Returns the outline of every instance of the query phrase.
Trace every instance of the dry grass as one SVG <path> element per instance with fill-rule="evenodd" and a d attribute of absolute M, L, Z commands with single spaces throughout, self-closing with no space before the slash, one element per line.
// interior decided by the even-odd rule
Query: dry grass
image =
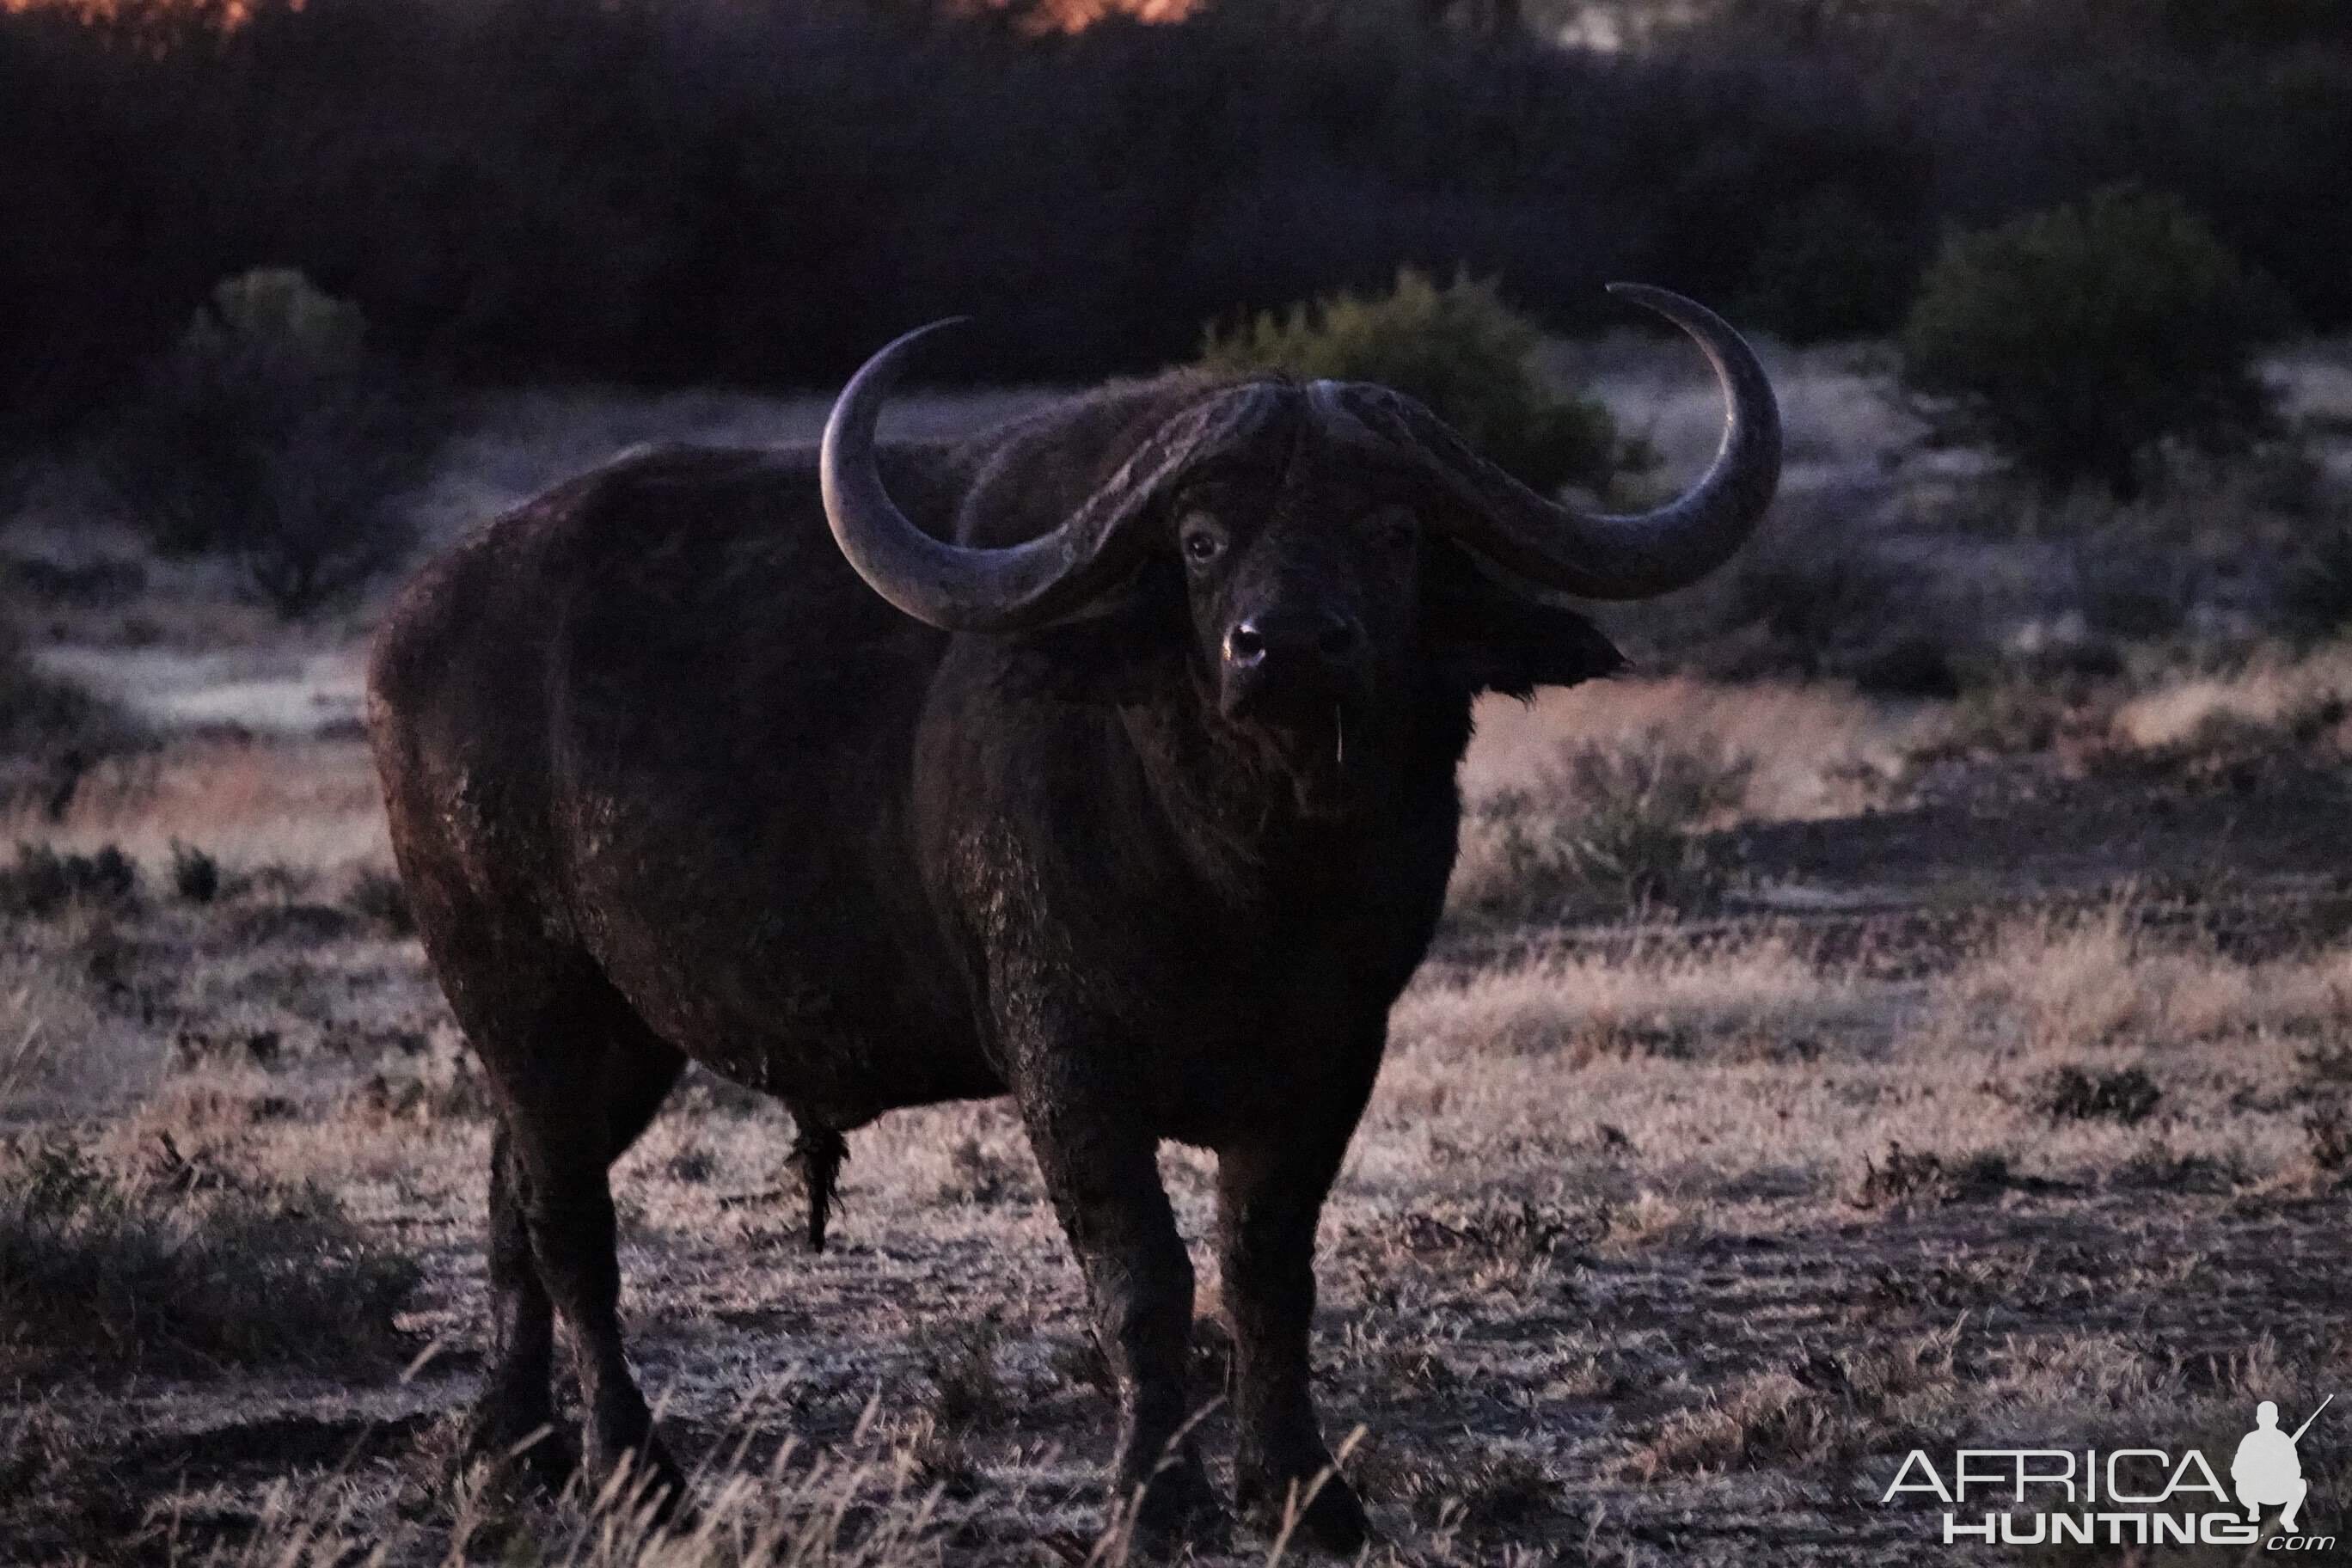
<path fill-rule="evenodd" d="M 943 1562 L 950 1529 L 941 1506 L 948 1489 L 933 1478 L 937 1459 L 918 1440 L 848 1458 L 820 1457 L 788 1443 L 762 1464 L 740 1452 L 693 1477 L 698 1502 L 692 1521 L 674 1528 L 656 1521 L 625 1483 L 592 1497 L 578 1497 L 560 1514 L 520 1512 L 477 1475 L 428 1503 L 430 1522 L 397 1522 L 388 1531 L 371 1515 L 365 1490 L 339 1477 L 308 1489 L 280 1489 L 265 1500 L 232 1561 L 254 1565 L 351 1562 L 527 1562 L 554 1568 L 935 1568 Z"/>
<path fill-rule="evenodd" d="M 2304 731 L 2306 742 L 2326 741 L 2339 751 L 2352 751 L 2352 721 L 2345 711 L 2352 698 L 2352 646 L 2334 643 L 2299 657 L 2267 652 L 2231 673 L 2172 680 L 2124 700 L 2112 718 L 2112 733 L 2119 742 L 2144 749 L 2192 746 L 2247 731 Z"/>
<path fill-rule="evenodd" d="M 2183 1331 L 2255 1370 L 2222 1373 L 2154 1352 L 2116 1320 L 2161 1323 L 2221 1299 L 2311 1368 L 2340 1354 L 2263 1270 L 2351 1163 L 2352 947 L 2328 938 L 2253 964 L 2148 919 L 2127 896 L 2084 913 L 1999 919 L 1925 968 L 1867 962 L 1796 925 L 1599 925 L 1574 949 L 1503 939 L 1496 960 L 1433 967 L 1397 1007 L 1392 1054 L 1328 1216 L 1322 1354 L 1331 1420 L 1377 1435 L 1360 1469 L 1396 1565 L 1500 1562 L 1546 1551 L 1636 1558 L 1658 1518 L 1747 1520 L 1876 1552 L 1915 1542 L 1904 1519 L 1850 1520 L 1822 1501 L 1916 1443 L 2084 1429 L 2134 1436 L 2223 1418 L 2240 1386 L 2300 1387 L 2210 1325 Z M 697 1077 L 618 1172 L 634 1342 L 701 1480 L 693 1531 L 655 1542 L 583 1499 L 551 1510 L 442 1484 L 446 1423 L 474 1375 L 445 1356 L 409 1384 L 369 1382 L 353 1355 L 308 1381 L 215 1344 L 204 1371 L 159 1351 L 186 1480 L 159 1479 L 142 1504 L 210 1521 L 197 1536 L 257 1563 L 303 1534 L 425 1563 L 450 1549 L 568 1562 L 1021 1563 L 1098 1551 L 1092 1471 L 1107 1435 L 1078 1288 L 1015 1118 L 996 1104 L 902 1113 L 858 1134 L 834 1252 L 808 1259 L 781 1125 L 752 1097 Z M 86 856 L 119 843 L 139 867 L 133 897 L 78 896 L 13 930 L 0 956 L 12 1121 L 47 1139 L 68 1125 L 100 1165 L 150 1184 L 168 1145 L 197 1191 L 174 1200 L 269 1219 L 232 1234 L 333 1274 L 339 1243 L 286 1239 L 282 1194 L 330 1193 L 336 1235 L 421 1264 L 402 1331 L 461 1348 L 483 1335 L 478 1229 L 488 1102 L 434 992 L 387 881 L 363 752 L 351 741 L 184 739 L 25 836 Z M 1831 690 L 1624 681 L 1491 712 L 1469 773 L 1474 793 L 1541 786 L 1563 820 L 1622 795 L 1651 798 L 1679 838 L 1790 816 L 1836 830 L 1843 812 L 1903 797 L 1902 752 L 1937 721 Z M 107 1514 L 98 1477 L 121 1471 L 117 1395 L 55 1384 L 0 1445 L 0 1468 L 34 1483 L 11 1521 L 47 1551 L 110 1556 L 139 1523 Z M 1163 1163 L 1186 1232 L 1210 1227 L 1212 1161 L 1177 1150 Z M 333 1439 L 276 1450 L 272 1410 L 302 1411 Z M 751 1368 L 782 1363 L 775 1404 L 742 1414 Z M 182 891 L 192 849 L 215 861 L 206 898 Z M 350 1471 L 320 1467 L 321 1449 L 373 1453 Z M 177 1237 L 197 1208 L 142 1221 Z M 208 1458 L 222 1430 L 254 1457 Z"/>
<path fill-rule="evenodd" d="M 1394 1058 L 1373 1111 L 1381 1133 L 1359 1159 L 1359 1174 L 1399 1192 L 1428 1175 L 1416 1163 L 1470 1170 L 1540 1147 L 1563 1161 L 1565 1178 L 1718 1215 L 1738 1211 L 1693 1199 L 1768 1193 L 1832 1209 L 1860 1189 L 1880 1200 L 1906 1195 L 1886 1174 L 1890 1147 L 1913 1163 L 1920 1189 L 1943 1197 L 1992 1195 L 2015 1177 L 2099 1186 L 2126 1179 L 2162 1181 L 2219 1171 L 2233 1188 L 2326 1181 L 2304 1120 L 2304 1098 L 2332 1071 L 2328 1045 L 2352 1027 L 2352 946 L 2255 964 L 2146 939 L 2122 907 L 2087 919 L 2028 919 L 1999 929 L 1977 955 L 1937 980 L 1877 979 L 1772 939 L 1723 949 L 1646 940 L 1615 954 L 1543 957 L 1416 984 L 1393 1016 Z"/>
<path fill-rule="evenodd" d="M 351 1377 L 394 1363 L 414 1349 L 394 1328 L 394 1318 L 419 1281 L 417 1268 L 351 1226 L 334 1197 L 317 1188 L 273 1189 L 215 1160 L 190 1157 L 164 1136 L 143 1166 L 129 1172 L 102 1165 L 72 1143 L 51 1141 L 10 1152 L 0 1173 L 0 1376 L 35 1379 L 163 1372 L 215 1374 L 282 1363 Z"/>
<path fill-rule="evenodd" d="M 1653 750 L 1673 738 L 1741 760 L 1745 765 L 1737 799 L 1705 825 L 1717 826 L 1726 819 L 1801 820 L 1843 816 L 1881 802 L 1931 721 L 1833 688 L 1770 683 L 1727 688 L 1684 679 L 1626 679 L 1544 691 L 1530 704 L 1491 698 L 1477 710 L 1477 733 L 1463 770 L 1464 793 L 1474 801 L 1540 784 L 1564 747 L 1588 746 L 1624 752 Z"/>
<path fill-rule="evenodd" d="M 87 778 L 58 821 L 27 807 L 0 818 L 0 841 L 35 841 L 87 854 L 113 844 L 135 858 L 152 885 L 171 886 L 174 844 L 200 847 L 234 876 L 278 867 L 330 875 L 390 866 L 390 854 L 375 779 L 364 743 L 355 739 L 295 742 L 228 738 L 183 741 L 161 755 L 102 766 Z"/>
<path fill-rule="evenodd" d="M 1475 920 L 1515 924 L 1560 918 L 1597 909 L 1608 914 L 1658 904 L 1689 909 L 1710 900 L 1721 882 L 1696 837 L 1700 827 L 1735 809 L 1752 767 L 1746 759 L 1718 747 L 1690 747 L 1654 733 L 1622 750 L 1595 743 L 1568 744 L 1531 787 L 1498 791 L 1468 805 L 1448 901 L 1457 913 Z"/>
<path fill-rule="evenodd" d="M 1912 1521 L 1809 1512 L 1917 1444 L 2084 1429 L 2179 1439 L 2179 1421 L 2220 1419 L 2241 1386 L 2298 1389 L 2250 1342 L 2198 1333 L 2236 1373 L 2165 1355 L 2121 1327 L 2226 1297 L 2312 1368 L 2329 1363 L 2305 1312 L 2268 1293 L 2269 1233 L 2340 1180 L 2342 1129 L 2311 1109 L 2344 1067 L 2352 949 L 2336 942 L 2253 965 L 2149 929 L 2128 903 L 2081 917 L 2009 920 L 1940 975 L 1882 971 L 1770 930 L 1696 944 L 1672 928 L 1478 968 L 1433 971 L 1399 1005 L 1391 1059 L 1328 1219 L 1322 1361 L 1331 1420 L 1377 1436 L 1358 1470 L 1400 1568 L 1570 1549 L 1622 1557 L 1658 1517 L 1739 1519 L 1882 1551 Z M 586 1499 L 550 1510 L 437 1480 L 472 1373 L 426 1368 L 412 1384 L 295 1383 L 258 1366 L 183 1380 L 194 1429 L 266 1434 L 286 1407 L 341 1436 L 236 1462 L 185 1439 L 202 1478 L 157 1484 L 152 1505 L 219 1520 L 201 1535 L 257 1563 L 300 1537 L 432 1563 L 450 1549 L 571 1563 L 1016 1563 L 1101 1552 L 1091 1483 L 1105 1418 L 1074 1278 L 1014 1119 L 996 1104 L 899 1114 L 858 1135 L 835 1251 L 806 1257 L 778 1121 L 746 1096 L 697 1078 L 618 1171 L 634 1340 L 682 1450 L 704 1471 L 688 1531 L 657 1541 Z M 148 1037 L 171 1064 L 144 1102 L 99 1126 L 87 1159 L 212 1204 L 314 1188 L 332 1194 L 344 1233 L 423 1263 L 405 1331 L 464 1347 L 482 1334 L 478 1228 L 487 1121 L 467 1058 L 421 985 L 415 949 L 352 913 L 325 939 L 275 912 L 320 905 L 233 876 L 208 904 L 149 894 L 110 918 L 162 999 Z M 110 1466 L 107 1392 L 50 1394 L 0 1451 L 49 1500 L 13 1517 L 34 1539 L 94 1552 L 114 1536 L 89 1490 Z M 76 910 L 34 927 L 13 975 L 44 1032 L 86 1026 L 92 914 Z M 1163 1167 L 1187 1233 L 1208 1229 L 1211 1161 L 1172 1151 Z M 157 1178 L 166 1140 L 187 1175 Z M 1260 1542 L 1207 1562 L 1265 1561 Z M 320 1243 L 269 1246 L 316 1265 Z"/>
<path fill-rule="evenodd" d="M 1515 1057 L 1559 1055 L 1578 1068 L 1602 1057 L 1725 1055 L 1783 1049 L 1790 1039 L 1828 1027 L 1854 995 L 1852 981 L 1822 971 L 1784 944 L 1769 942 L 1728 952 L 1698 953 L 1678 945 L 1638 946 L 1625 957 L 1556 957 L 1485 970 L 1456 982 L 1423 982 L 1401 999 L 1391 1020 L 1392 1039 L 1403 1058 L 1464 1065 Z"/>
<path fill-rule="evenodd" d="M 2338 1037 L 2352 1023 L 2352 948 L 2336 946 L 2305 955 L 2252 965 L 2158 943 L 2137 929 L 2128 908 L 2117 907 L 2091 916 L 2028 919 L 2001 928 L 1977 960 L 1958 971 L 1941 988 L 1945 1026 L 2029 1053 L 2121 1048 L 2171 1053 L 2230 1044 L 2231 1063 L 2242 1069 L 2300 1044 Z"/>
<path fill-rule="evenodd" d="M 2125 836 L 2084 846 L 2074 884 L 1972 868 L 1970 839 L 2004 834 L 2055 779 L 2118 793 L 2206 776 L 2244 818 L 2316 806 L 2242 757 L 2336 765 L 2347 656 L 2138 647 L 2106 673 L 2048 679 L 2063 628 L 1968 702 L 1885 701 L 1835 685 L 1628 679 L 1485 708 L 1464 784 L 1476 812 L 1456 900 L 1504 912 L 1461 929 L 1396 1008 L 1391 1054 L 1323 1230 L 1318 1384 L 1332 1438 L 1370 1433 L 1351 1465 L 1381 1532 L 1375 1565 L 1948 1561 L 1928 1521 L 1874 1502 L 1908 1447 L 2231 1442 L 2252 1400 L 2339 1385 L 2352 1368 L 2337 1306 L 2352 1279 L 2337 1235 L 2352 1136 L 2352 944 L 2319 865 L 2206 880 L 2189 913 L 2160 893 L 2191 873 Z M 90 770 L 57 822 L 26 805 L 0 831 L 67 856 L 120 848 L 138 872 L 128 898 L 82 888 L 0 928 L 0 1110 L 18 1176 L 68 1147 L 89 1198 L 13 1202 L 46 1237 L 90 1242 L 92 1290 L 142 1279 L 141 1316 L 0 1313 L 9 1352 L 56 1370 L 0 1411 L 0 1559 L 850 1565 L 1113 1563 L 1095 1490 L 1112 1422 L 1076 1278 L 1015 1116 L 994 1102 L 900 1112 L 856 1133 L 830 1250 L 807 1255 L 786 1127 L 765 1100 L 696 1071 L 615 1174 L 631 1347 L 676 1449 L 698 1473 L 691 1521 L 655 1536 L 609 1500 L 526 1501 L 451 1467 L 488 1323 L 480 1242 L 488 1100 L 404 923 L 363 748 L 349 735 L 360 617 L 302 640 L 263 637 L 194 575 L 160 571 L 131 604 L 57 608 L 69 664 L 159 727 L 161 749 Z M 813 430 L 817 403 L 591 395 L 489 400 L 427 505 L 439 531 L 638 439 L 778 439 Z M 1794 486 L 1831 513 L 1869 492 L 1847 538 L 1920 526 L 1922 498 L 1976 485 L 1965 460 L 1916 449 L 1867 355 L 1789 356 Z M 1628 421 L 1686 469 L 1714 439 L 1704 374 L 1647 342 L 1599 367 Z M 1986 626 L 2037 595 L 2057 555 L 1991 528 L 1919 556 L 1931 578 L 1986 594 Z M 1213 1157 L 1171 1148 L 1161 1165 L 1181 1226 L 1199 1242 L 1213 1225 Z M 1624 908 L 1643 878 L 1696 865 L 1705 896 Z M 1612 815 L 1641 829 L 1629 868 L 1585 853 Z M 1267 1563 L 1276 1545 L 1245 1532 L 1197 1556 L 1218 1568 Z M 2309 1458 L 2339 1510 L 2341 1449 L 2321 1424 Z M 366 1292 L 384 1256 L 415 1264 L 405 1296 Z M 135 1383 L 102 1376 L 113 1344 L 150 1346 Z M 1200 1389 L 1221 1388 L 1226 1352 L 1204 1328 Z M 943 402 L 916 410 L 940 427 L 1000 409 Z M 1214 1467 L 1232 1452 L 1229 1413 L 1202 1425 Z M 405 1380 L 381 1374 L 408 1343 L 436 1348 Z M 1534 845 L 1535 900 L 1501 833 Z M 201 1331 L 146 1305 L 203 1301 Z"/>
<path fill-rule="evenodd" d="M 1467 815 L 1449 904 L 1459 917 L 1488 924 L 1616 915 L 1627 907 L 1702 908 L 1724 890 L 1727 869 L 1706 853 L 1699 836 L 1742 823 L 1831 818 L 1893 801 L 1906 780 L 1911 754 L 1938 732 L 1935 721 L 1831 688 L 1780 685 L 1726 688 L 1678 679 L 1613 680 L 1545 693 L 1533 704 L 1491 700 L 1478 710 L 1478 731 L 1462 773 Z"/>

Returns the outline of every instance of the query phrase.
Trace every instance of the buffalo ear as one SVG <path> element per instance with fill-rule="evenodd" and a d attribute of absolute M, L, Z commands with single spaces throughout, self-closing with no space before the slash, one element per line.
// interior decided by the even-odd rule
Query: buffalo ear
<path fill-rule="evenodd" d="M 1560 605 L 1538 591 L 1506 582 L 1448 542 L 1437 545 L 1424 575 L 1423 642 L 1429 657 L 1447 683 L 1475 692 L 1490 690 L 1524 700 L 1540 686 L 1569 686 L 1617 673 L 1628 666 L 1625 658 L 1584 616 Z"/>

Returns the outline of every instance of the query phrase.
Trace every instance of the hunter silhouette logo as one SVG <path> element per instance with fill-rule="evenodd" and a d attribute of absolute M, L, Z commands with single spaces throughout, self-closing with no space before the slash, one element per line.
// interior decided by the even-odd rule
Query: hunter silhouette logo
<path fill-rule="evenodd" d="M 2262 1401 L 2257 1408 L 2257 1427 L 2242 1440 L 2230 1469 L 2233 1486 L 2250 1521 L 2258 1521 L 2263 1508 L 2281 1507 L 2280 1528 L 2290 1533 L 2298 1532 L 2298 1513 L 2309 1492 L 2308 1482 L 2303 1478 L 2297 1444 L 2335 1395 L 2330 1394 L 2292 1435 L 2278 1431 L 2278 1409 L 2274 1401 Z"/>
<path fill-rule="evenodd" d="M 2227 1486 L 2212 1460 L 2198 1448 L 1962 1448 L 1939 1460 L 1922 1449 L 1907 1453 L 1880 1501 L 1888 1504 L 1927 1498 L 1941 1505 L 1940 1533 L 1944 1542 L 2012 1546 L 2075 1544 L 2138 1547 L 2174 1545 L 2243 1546 L 2264 1552 L 2305 1554 L 2335 1551 L 2336 1536 L 2304 1532 L 2303 1510 L 2311 1494 L 2298 1445 L 2336 1396 L 2331 1394 L 2292 1432 L 2282 1429 L 2277 1403 L 2264 1400 L 2256 1407 L 2254 1429 L 2241 1439 L 2229 1464 Z M 2262 1516 L 2271 1508 L 2280 1510 L 2275 1527 L 2264 1527 Z"/>

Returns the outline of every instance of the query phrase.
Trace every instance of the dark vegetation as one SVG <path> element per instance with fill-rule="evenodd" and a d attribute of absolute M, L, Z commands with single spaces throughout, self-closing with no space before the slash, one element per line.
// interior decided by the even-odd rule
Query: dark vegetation
<path fill-rule="evenodd" d="M 138 895 L 139 868 L 116 846 L 110 844 L 92 853 L 60 853 L 47 844 L 18 843 L 14 866 L 0 869 L 0 912 L 17 917 L 46 918 L 75 900 L 114 905 L 125 904 Z"/>
<path fill-rule="evenodd" d="M 2111 1120 L 2133 1126 L 2146 1120 L 2156 1109 L 2161 1099 L 2161 1089 L 2144 1069 L 2137 1067 L 2107 1071 L 2091 1071 L 2071 1064 L 2054 1071 L 2043 1090 L 2042 1104 L 2053 1121 Z"/>
<path fill-rule="evenodd" d="M 52 1142 L 0 1152 L 0 1368 L 14 1375 L 38 1375 L 52 1358 L 65 1358 L 84 1377 L 93 1357 L 116 1369 L 200 1373 L 269 1363 L 344 1370 L 355 1361 L 383 1369 L 410 1346 L 392 1321 L 420 1279 L 415 1264 L 383 1252 L 350 1224 L 332 1197 L 314 1188 L 277 1189 L 206 1156 L 184 1154 L 167 1136 L 143 1168 L 128 1172 L 110 1166 L 72 1142 Z"/>
<path fill-rule="evenodd" d="M 1423 272 L 1406 268 L 1384 294 L 1340 292 L 1278 312 L 1267 311 L 1208 336 L 1202 359 L 1213 369 L 1240 373 L 1274 370 L 1301 380 L 1370 381 L 1408 394 L 1423 403 L 1486 455 L 1532 488 L 1548 492 L 1570 483 L 1604 490 L 1618 470 L 1642 468 L 1648 454 L 1621 444 L 1610 412 L 1595 402 L 1560 397 L 1547 385 L 1533 358 L 1541 338 L 1538 327 L 1504 303 L 1494 288 L 1464 278 L 1442 287 Z"/>
<path fill-rule="evenodd" d="M 1684 742 L 1660 731 L 1622 748 L 1590 742 L 1567 744 L 1530 785 L 1507 789 L 1473 803 L 1464 833 L 1465 870 L 1455 881 L 1456 911 L 1477 921 L 1541 921 L 1631 907 L 1701 908 L 1720 890 L 1724 868 L 1709 861 L 1698 834 L 1736 812 L 1743 804 L 1754 761 L 1716 742 Z"/>
<path fill-rule="evenodd" d="M 2302 546 L 2288 571 L 2282 595 L 2285 624 L 2292 632 L 2307 638 L 2325 637 L 2352 623 L 2352 507 L 2339 503 L 2308 524 L 2302 534 Z"/>
<path fill-rule="evenodd" d="M 136 722 L 114 705 L 75 684 L 54 678 L 37 668 L 15 627 L 0 618 L 0 807 L 33 801 L 52 818 L 61 815 L 88 770 L 104 758 L 139 746 L 142 739 Z"/>
<path fill-rule="evenodd" d="M 1620 56 L 1559 50 L 1503 26 L 1425 28 L 1418 7 L 1230 1 L 1178 27 L 1110 22 L 1066 37 L 908 3 L 740 7 L 649 0 L 586 6 L 549 0 L 257 0 L 232 27 L 226 0 L 133 0 L 97 26 L 55 5 L 0 16 L 0 177 L 11 197 L 0 257 L 0 418 L 53 428 L 113 399 L 176 340 L 216 281 L 258 266 L 295 268 L 363 312 L 378 349 L 477 381 L 583 377 L 822 385 L 908 323 L 966 310 L 980 317 L 936 372 L 989 379 L 1076 378 L 1185 358 L 1201 324 L 1391 278 L 1400 263 L 1490 279 L 1554 331 L 1623 321 L 1597 285 L 1622 275 L 1674 286 L 1800 338 L 1889 330 L 1938 238 L 2134 178 L 2177 193 L 2320 328 L 2352 320 L 2352 72 L 2336 20 L 2289 7 L 2104 5 L 1723 5 Z"/>
<path fill-rule="evenodd" d="M 175 839 L 170 845 L 172 879 L 175 894 L 185 902 L 201 905 L 212 903 L 222 892 L 222 873 L 217 858 L 201 848 L 184 844 Z"/>
<path fill-rule="evenodd" d="M 173 345 L 147 366 L 92 442 L 97 468 L 125 517 L 167 557 L 215 553 L 234 558 L 247 586 L 286 620 L 299 618 L 343 599 L 404 558 L 411 539 L 400 501 L 432 454 L 434 427 L 421 394 L 397 368 L 368 351 L 364 319 L 353 304 L 324 295 L 298 270 L 257 268 L 218 283 Z"/>
<path fill-rule="evenodd" d="M 2087 479 L 2103 482 L 2119 498 L 2137 494 L 2168 439 L 2219 455 L 2238 451 L 2273 426 L 2267 395 L 2254 369 L 2254 352 L 2284 329 L 2287 313 L 2267 280 L 2252 275 L 2179 197 L 2119 186 L 2089 199 L 1949 240 L 1927 275 L 1902 331 L 1905 381 L 1939 402 L 1938 419 L 1951 436 L 1990 443 L 2053 491 Z"/>

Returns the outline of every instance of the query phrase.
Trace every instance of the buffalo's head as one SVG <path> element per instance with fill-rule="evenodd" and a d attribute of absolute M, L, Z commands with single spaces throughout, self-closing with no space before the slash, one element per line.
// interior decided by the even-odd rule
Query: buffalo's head
<path fill-rule="evenodd" d="M 1659 595 L 1694 581 L 1730 556 L 1760 520 L 1777 482 L 1781 446 L 1776 404 L 1762 368 L 1740 336 L 1704 307 L 1660 289 L 1618 285 L 1619 291 L 1681 325 L 1710 357 L 1729 405 L 1722 445 L 1709 471 L 1682 498 L 1643 514 L 1593 514 L 1535 493 L 1488 462 L 1419 403 L 1382 387 L 1358 383 L 1204 382 L 1136 443 L 1117 469 L 1050 531 L 1006 548 L 980 548 L 935 538 L 907 519 L 886 492 L 876 462 L 875 428 L 882 402 L 926 327 L 884 348 L 840 395 L 824 437 L 821 469 L 825 510 L 844 555 L 875 590 L 909 616 L 950 630 L 1002 634 L 1073 624 L 1131 604 L 1138 582 L 1182 583 L 1197 673 L 1207 700 L 1224 720 L 1327 754 L 1359 714 L 1377 721 L 1386 694 L 1433 679 L 1457 689 L 1527 690 L 1606 672 L 1617 660 L 1600 636 L 1551 595 L 1619 600 Z"/>

